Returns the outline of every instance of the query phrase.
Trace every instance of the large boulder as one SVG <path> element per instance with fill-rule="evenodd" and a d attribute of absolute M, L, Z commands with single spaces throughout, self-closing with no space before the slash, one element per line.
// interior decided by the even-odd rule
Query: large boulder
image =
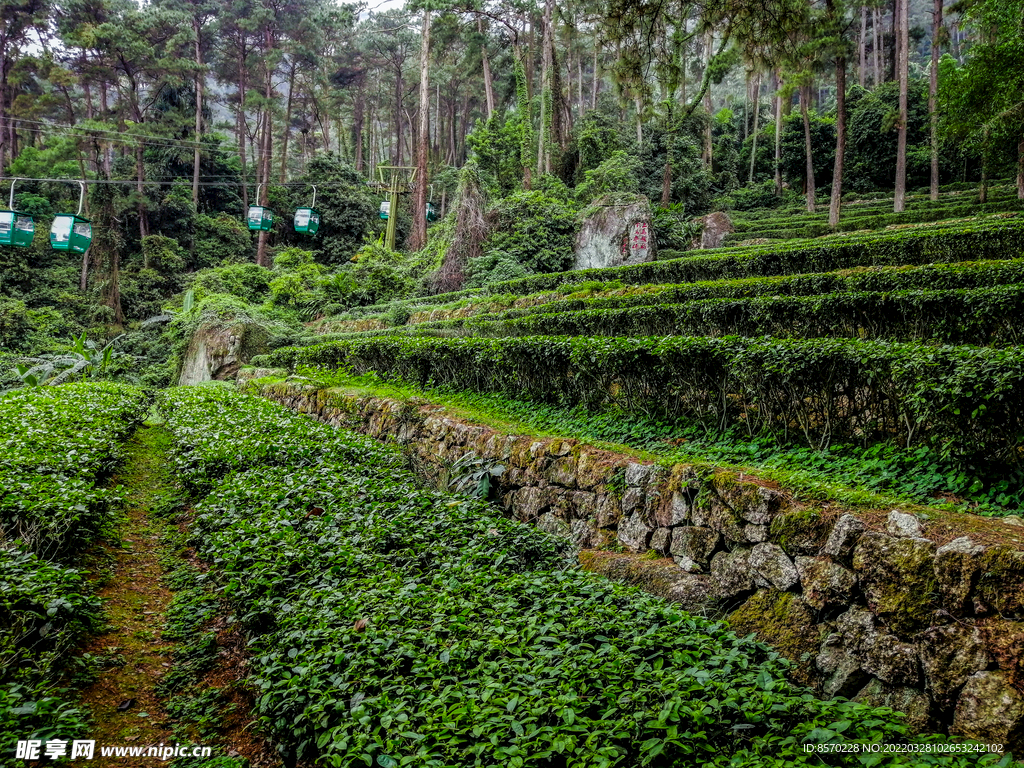
<path fill-rule="evenodd" d="M 642 197 L 630 204 L 616 204 L 606 197 L 595 202 L 596 211 L 583 220 L 575 244 L 574 269 L 605 268 L 642 263 L 654 260 L 656 250 L 651 207 L 646 197 Z"/>
<path fill-rule="evenodd" d="M 265 329 L 250 321 L 225 322 L 216 320 L 200 324 L 192 336 L 184 356 L 177 384 L 182 385 L 191 385 L 213 380 L 225 380 L 234 378 L 240 369 L 251 357 L 268 351 Z"/>
<path fill-rule="evenodd" d="M 734 228 L 728 215 L 722 212 L 715 212 L 693 220 L 701 225 L 701 234 L 692 241 L 691 249 L 707 249 L 720 247 L 728 234 L 734 232 Z"/>

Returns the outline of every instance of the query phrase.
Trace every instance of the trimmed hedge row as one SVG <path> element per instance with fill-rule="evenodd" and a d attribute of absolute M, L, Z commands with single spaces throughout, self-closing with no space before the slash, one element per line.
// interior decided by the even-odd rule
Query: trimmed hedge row
<path fill-rule="evenodd" d="M 423 488 L 399 463 L 402 455 L 263 401 L 221 389 L 186 388 L 163 394 L 169 428 L 180 441 L 183 470 L 194 485 L 206 487 L 227 462 L 234 470 L 196 504 L 192 541 L 210 565 L 207 577 L 233 609 L 250 645 L 248 672 L 258 695 L 254 713 L 277 743 L 286 765 L 459 767 L 464 766 L 586 766 L 593 768 L 687 765 L 854 765 L 858 760 L 840 748 L 806 751 L 805 742 L 900 741 L 907 731 L 893 712 L 847 701 L 819 701 L 785 678 L 787 665 L 775 652 L 716 623 L 687 615 L 661 600 L 581 571 L 566 562 L 556 538 L 505 518 L 485 502 Z M 923 749 L 921 756 L 879 755 L 879 765 L 975 765 L 978 758 Z"/>
<path fill-rule="evenodd" d="M 807 212 L 804 202 L 782 208 L 764 208 L 745 211 L 732 211 L 728 213 L 738 221 L 772 220 L 784 216 L 791 217 L 826 218 L 830 200 L 827 195 L 816 199 L 816 213 Z M 931 201 L 929 194 L 909 194 L 906 198 L 907 205 L 915 210 L 925 206 L 948 205 L 958 202 L 965 204 L 978 198 L 978 185 L 973 183 L 968 185 L 957 183 L 940 187 L 940 199 L 936 202 Z M 876 211 L 884 213 L 893 211 L 893 198 L 890 193 L 863 195 L 858 202 L 854 202 L 855 198 L 844 200 L 843 209 L 851 212 Z M 1016 187 L 1012 179 L 988 186 L 988 200 L 1002 200 L 1016 197 Z"/>
<path fill-rule="evenodd" d="M 678 284 L 653 287 L 642 292 L 579 298 L 560 298 L 560 294 L 539 294 L 534 306 L 475 313 L 465 317 L 448 320 L 423 321 L 409 325 L 364 332 L 340 332 L 323 334 L 323 340 L 359 335 L 405 332 L 413 327 L 423 329 L 460 329 L 469 324 L 479 325 L 479 332 L 487 334 L 485 323 L 507 321 L 543 314 L 566 313 L 654 306 L 720 299 L 752 299 L 760 297 L 807 296 L 864 291 L 883 293 L 914 290 L 919 291 L 974 289 L 1024 283 L 1024 258 L 1004 261 L 968 262 L 910 267 L 887 267 L 828 273 Z M 464 304 L 441 307 L 436 310 L 464 308 Z M 485 307 L 489 300 L 483 297 L 479 303 Z"/>
<path fill-rule="evenodd" d="M 460 334 L 492 337 L 545 335 L 656 336 L 719 336 L 728 335 L 808 338 L 819 337 L 846 337 L 984 345 L 1020 343 L 1024 335 L 1024 284 L 1000 287 L 958 291 L 923 291 L 892 293 L 863 292 L 802 296 L 768 296 L 746 299 L 715 299 L 685 303 L 567 312 L 538 313 L 516 319 L 473 318 L 447 323 L 432 323 L 398 329 L 365 332 L 358 335 L 380 335 L 390 333 L 437 335 L 453 330 Z"/>
<path fill-rule="evenodd" d="M 412 299 L 364 308 L 362 315 L 379 314 L 393 307 L 420 308 L 453 302 L 472 297 L 503 294 L 525 295 L 591 281 L 618 281 L 632 285 L 691 282 L 832 271 L 863 266 L 891 266 L 1018 258 L 1024 253 L 1024 218 L 989 223 L 941 228 L 921 228 L 889 232 L 839 236 L 818 240 L 802 240 L 784 244 L 757 245 L 734 249 L 718 249 L 685 257 L 620 267 L 541 274 L 462 291 Z"/>
<path fill-rule="evenodd" d="M 1014 348 L 939 347 L 846 339 L 780 340 L 773 339 L 664 337 L 643 339 L 568 337 L 529 337 L 497 339 L 380 337 L 337 341 L 310 347 L 282 349 L 253 361 L 257 364 L 293 368 L 299 365 L 332 369 L 348 365 L 357 373 L 374 371 L 426 386 L 444 386 L 596 408 L 610 406 L 675 420 L 696 421 L 715 431 L 739 424 L 754 432 L 768 432 L 783 442 L 801 439 L 818 448 L 837 440 L 864 442 L 887 440 L 903 444 L 928 443 L 947 455 L 969 461 L 997 461 L 1019 465 L 1024 432 L 1024 351 Z"/>
<path fill-rule="evenodd" d="M 895 225 L 932 222 L 1021 210 L 1024 206 L 1024 201 L 1017 199 L 1015 195 L 1007 194 L 1000 199 L 981 203 L 969 201 L 949 201 L 934 205 L 916 206 L 900 213 L 893 213 L 891 205 L 871 208 L 850 207 L 843 210 L 845 214 L 835 231 L 844 232 Z M 738 219 L 733 221 L 734 233 L 728 236 L 726 241 L 738 239 L 743 240 L 755 237 L 785 237 L 779 232 L 792 231 L 799 233 L 793 237 L 813 236 L 812 230 L 822 235 L 832 232 L 828 225 L 828 214 L 826 209 L 822 212 L 797 216 L 788 216 L 765 220 L 748 220 Z"/>

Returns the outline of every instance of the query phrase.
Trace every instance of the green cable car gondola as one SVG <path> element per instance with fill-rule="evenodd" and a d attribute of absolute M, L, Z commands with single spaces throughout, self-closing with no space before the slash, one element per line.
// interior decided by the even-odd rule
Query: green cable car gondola
<path fill-rule="evenodd" d="M 320 218 L 319 212 L 315 209 L 316 191 L 315 185 L 311 185 L 313 188 L 313 197 L 311 206 L 297 208 L 294 215 L 294 228 L 297 232 L 315 235 L 319 228 Z"/>
<path fill-rule="evenodd" d="M 17 179 L 12 179 L 10 193 L 9 210 L 0 210 L 0 245 L 12 245 L 22 247 L 30 246 L 34 237 L 34 221 L 31 215 L 14 210 L 14 185 Z"/>
<path fill-rule="evenodd" d="M 427 222 L 435 222 L 438 218 L 436 209 L 432 202 L 427 202 L 425 214 Z"/>
<path fill-rule="evenodd" d="M 380 204 L 379 213 L 379 218 L 383 220 L 387 220 L 389 216 L 390 206 L 390 201 L 384 201 Z"/>
<path fill-rule="evenodd" d="M 271 231 L 273 224 L 273 211 L 268 207 L 257 205 L 252 205 L 248 207 L 247 216 L 247 224 L 249 229 L 253 231 Z M 255 198 L 258 202 L 262 184 L 258 184 Z"/>
<path fill-rule="evenodd" d="M 247 217 L 247 222 L 249 230 L 258 231 L 271 231 L 273 224 L 273 214 L 270 208 L 261 206 L 249 206 Z"/>
<path fill-rule="evenodd" d="M 51 249 L 59 251 L 68 251 L 81 254 L 86 252 L 90 246 L 92 238 L 91 221 L 81 216 L 85 192 L 85 183 L 80 181 L 79 184 L 81 189 L 78 213 L 74 214 L 58 214 L 53 220 L 50 231 L 50 237 Z"/>
<path fill-rule="evenodd" d="M 59 214 L 53 220 L 50 231 L 50 242 L 53 249 L 59 251 L 68 251 L 78 253 L 84 253 L 90 246 L 92 238 L 91 221 L 77 215 L 67 214 Z"/>

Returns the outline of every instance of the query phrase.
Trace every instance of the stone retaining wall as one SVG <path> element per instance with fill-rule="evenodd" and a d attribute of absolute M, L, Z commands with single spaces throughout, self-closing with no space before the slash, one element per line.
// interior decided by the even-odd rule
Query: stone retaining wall
<path fill-rule="evenodd" d="M 347 394 L 294 380 L 253 380 L 261 371 L 243 371 L 240 385 L 322 421 L 404 445 L 425 472 L 439 474 L 467 453 L 506 468 L 498 481 L 499 503 L 513 517 L 574 541 L 585 567 L 637 584 L 694 612 L 726 616 L 739 633 L 753 632 L 797 664 L 795 675 L 825 696 L 845 696 L 906 712 L 911 726 L 920 731 L 944 731 L 1024 750 L 1024 527 L 974 516 L 892 510 L 853 513 L 827 505 L 798 504 L 784 492 L 753 477 L 702 466 L 657 466 L 568 439 L 527 437 L 465 422 L 424 401 L 401 401 Z M 612 551 L 616 545 L 644 557 Z"/>

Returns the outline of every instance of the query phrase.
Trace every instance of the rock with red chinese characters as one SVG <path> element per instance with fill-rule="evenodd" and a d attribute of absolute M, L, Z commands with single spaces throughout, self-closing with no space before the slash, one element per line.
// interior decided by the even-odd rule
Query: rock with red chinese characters
<path fill-rule="evenodd" d="M 574 269 L 605 268 L 646 262 L 654 259 L 656 248 L 653 227 L 651 221 L 651 208 L 647 198 L 641 197 L 630 203 L 619 203 L 616 198 L 603 197 L 592 205 L 593 212 L 583 220 L 575 245 Z"/>

